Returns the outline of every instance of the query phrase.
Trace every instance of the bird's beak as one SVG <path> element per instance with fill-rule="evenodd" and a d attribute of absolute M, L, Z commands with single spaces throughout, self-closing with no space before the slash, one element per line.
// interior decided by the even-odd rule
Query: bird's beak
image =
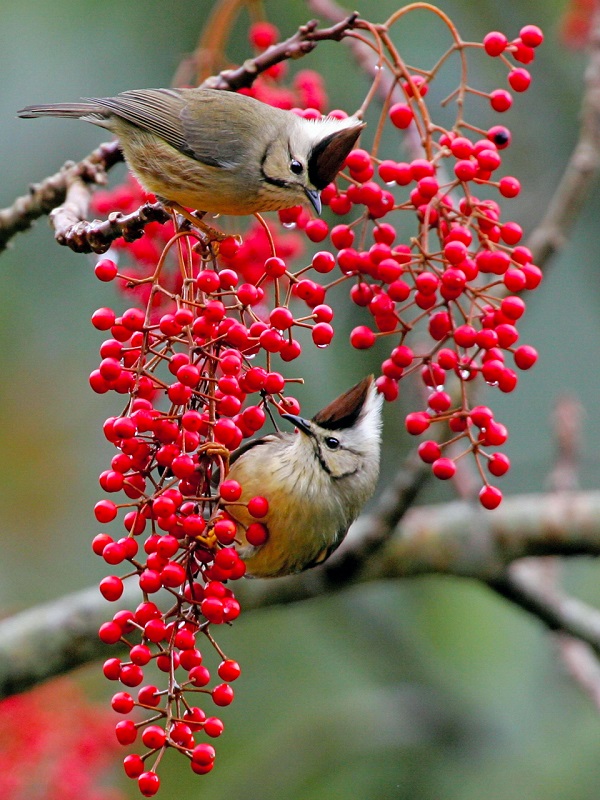
<path fill-rule="evenodd" d="M 320 191 L 314 189 L 304 188 L 304 192 L 318 215 L 320 215 L 322 210 L 322 206 L 320 194 Z"/>
<path fill-rule="evenodd" d="M 287 420 L 291 422 L 300 430 L 304 433 L 308 435 L 312 436 L 313 434 L 309 421 L 297 415 L 291 414 L 283 414 L 282 418 Z"/>

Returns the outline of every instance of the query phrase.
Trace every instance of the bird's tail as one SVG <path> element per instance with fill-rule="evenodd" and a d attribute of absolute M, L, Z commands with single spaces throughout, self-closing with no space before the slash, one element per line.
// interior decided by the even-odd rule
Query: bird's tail
<path fill-rule="evenodd" d="M 68 118 L 93 118 L 89 121 L 97 121 L 106 115 L 101 107 L 92 103 L 80 103 L 66 103 L 28 106 L 18 111 L 17 115 L 22 118 L 32 118 L 50 116 Z"/>

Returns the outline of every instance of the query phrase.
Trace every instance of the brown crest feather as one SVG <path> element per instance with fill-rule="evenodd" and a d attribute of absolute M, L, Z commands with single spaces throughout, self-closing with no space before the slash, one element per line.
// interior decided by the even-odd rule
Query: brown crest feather
<path fill-rule="evenodd" d="M 330 430 L 336 430 L 350 428 L 356 421 L 363 407 L 369 388 L 373 381 L 374 376 L 370 375 L 338 397 L 313 417 L 313 421 L 321 427 Z"/>
<path fill-rule="evenodd" d="M 365 125 L 359 124 L 353 127 L 346 128 L 331 134 L 317 143 L 311 152 L 308 162 L 308 173 L 310 181 L 317 189 L 321 190 L 333 180 L 341 168 L 344 161 L 352 149 Z"/>

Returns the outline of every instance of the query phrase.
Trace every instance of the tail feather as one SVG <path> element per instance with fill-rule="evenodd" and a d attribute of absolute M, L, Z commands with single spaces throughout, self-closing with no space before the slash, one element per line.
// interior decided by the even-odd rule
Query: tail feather
<path fill-rule="evenodd" d="M 79 118 L 92 116 L 97 119 L 105 116 L 105 113 L 100 106 L 89 103 L 70 103 L 39 105 L 28 106 L 18 111 L 17 115 L 22 118 L 32 118 L 48 116 L 70 118 Z"/>

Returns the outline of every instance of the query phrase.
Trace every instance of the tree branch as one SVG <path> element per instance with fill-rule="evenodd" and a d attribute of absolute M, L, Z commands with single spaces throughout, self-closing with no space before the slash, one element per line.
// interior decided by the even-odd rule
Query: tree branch
<path fill-rule="evenodd" d="M 600 653 L 600 613 L 571 598 L 549 595 L 507 572 L 509 565 L 521 558 L 544 555 L 600 555 L 600 492 L 565 493 L 560 495 L 524 496 L 508 499 L 493 513 L 463 502 L 424 507 L 407 511 L 397 525 L 394 521 L 418 490 L 423 474 L 406 472 L 397 476 L 395 501 L 391 492 L 380 504 L 381 515 L 365 515 L 357 521 L 338 559 L 319 568 L 285 579 L 242 581 L 234 589 L 245 611 L 326 595 L 362 583 L 427 574 L 444 574 L 482 580 L 497 592 L 539 618 L 553 630 L 560 630 L 586 642 Z M 137 605 L 140 590 L 134 581 L 128 581 L 122 599 L 108 605 L 95 586 L 0 621 L 0 696 L 11 694 L 101 657 L 115 654 L 115 649 L 101 644 L 97 637 L 98 626 L 118 610 Z M 370 558 L 357 564 L 361 547 Z M 393 527 L 393 537 L 384 542 L 388 525 Z"/>
<path fill-rule="evenodd" d="M 528 576 L 522 571 L 509 570 L 503 575 L 487 582 L 490 587 L 503 597 L 539 619 L 552 631 L 567 633 L 572 637 L 589 645 L 596 654 L 600 654 L 600 611 L 572 597 L 554 592 L 549 592 L 539 585 L 535 575 Z"/>
<path fill-rule="evenodd" d="M 85 185 L 106 183 L 106 172 L 115 164 L 123 160 L 117 141 L 102 144 L 79 163 L 67 162 L 58 172 L 38 183 L 30 186 L 29 193 L 16 199 L 11 206 L 0 210 L 0 253 L 4 250 L 16 233 L 29 229 L 35 220 L 47 214 L 65 201 L 69 187 L 78 180 Z"/>

